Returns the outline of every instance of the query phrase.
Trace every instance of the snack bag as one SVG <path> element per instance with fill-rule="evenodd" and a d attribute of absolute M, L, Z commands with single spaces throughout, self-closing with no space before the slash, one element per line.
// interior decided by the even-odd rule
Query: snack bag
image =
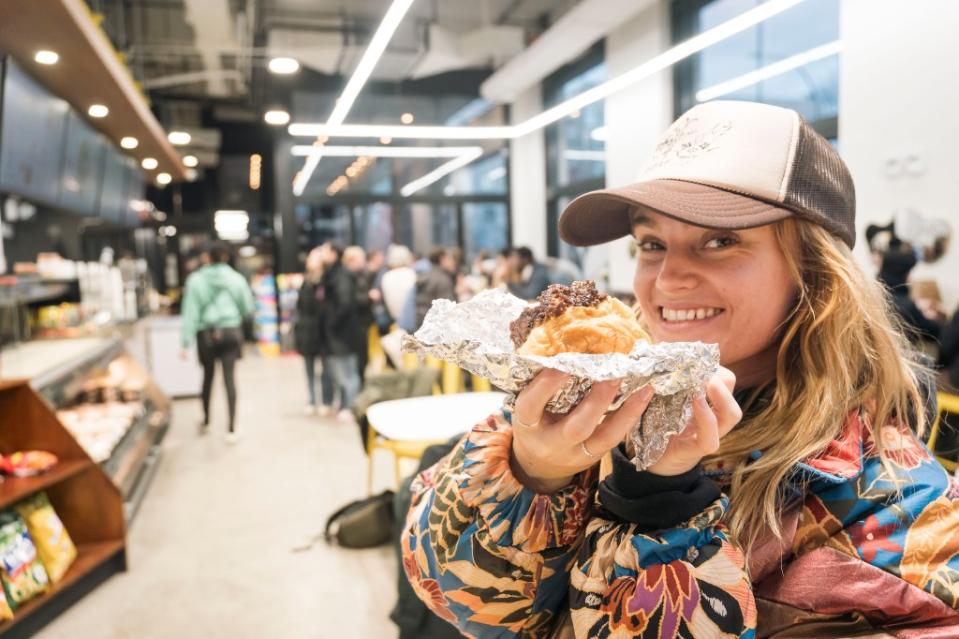
<path fill-rule="evenodd" d="M 37 551 L 23 519 L 13 511 L 7 511 L 0 514 L 0 578 L 10 606 L 14 609 L 38 595 L 47 591 L 49 582 L 47 575 L 37 556 Z"/>
<path fill-rule="evenodd" d="M 52 584 L 59 582 L 77 556 L 77 550 L 69 534 L 51 505 L 45 492 L 39 492 L 16 505 L 15 509 L 25 522 L 36 547 L 40 560 Z"/>
<path fill-rule="evenodd" d="M 51 452 L 32 450 L 28 451 L 16 452 L 4 458 L 2 466 L 4 471 L 10 474 L 21 477 L 36 475 L 49 470 L 58 463 L 58 459 L 56 455 Z"/>

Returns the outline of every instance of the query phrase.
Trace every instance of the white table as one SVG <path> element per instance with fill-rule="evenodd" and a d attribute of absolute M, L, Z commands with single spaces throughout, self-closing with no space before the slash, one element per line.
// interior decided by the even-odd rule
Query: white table
<path fill-rule="evenodd" d="M 402 460 L 419 460 L 427 447 L 436 443 L 444 442 L 467 431 L 474 425 L 500 410 L 507 395 L 500 392 L 472 392 L 416 397 L 381 402 L 368 407 L 367 414 L 370 430 L 368 441 L 369 450 L 368 463 L 368 492 L 372 495 L 373 475 L 373 451 L 378 448 L 388 450 L 393 454 L 396 485 L 400 485 L 402 474 L 400 466 Z"/>
<path fill-rule="evenodd" d="M 468 430 L 474 425 L 500 409 L 507 395 L 501 392 L 471 392 L 442 395 L 433 395 L 380 402 L 368 407 L 367 416 L 370 425 L 383 437 L 397 441 L 445 441 Z"/>

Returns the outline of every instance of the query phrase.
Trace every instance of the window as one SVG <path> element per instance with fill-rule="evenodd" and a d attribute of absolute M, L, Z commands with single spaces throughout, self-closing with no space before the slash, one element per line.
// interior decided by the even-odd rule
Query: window
<path fill-rule="evenodd" d="M 581 270 L 585 249 L 569 246 L 558 237 L 557 221 L 563 209 L 574 197 L 605 186 L 605 150 L 604 103 L 600 101 L 584 107 L 581 111 L 548 126 L 545 131 L 547 174 L 547 251 L 549 256 L 567 260 Z M 600 84 L 608 78 L 601 41 L 578 60 L 557 71 L 543 82 L 543 99 L 545 108 L 549 108 Z"/>
<path fill-rule="evenodd" d="M 791 108 L 799 112 L 826 138 L 835 139 L 837 130 L 839 61 L 837 51 L 831 45 L 839 41 L 839 0 L 808 0 L 760 24 L 710 47 L 674 66 L 676 116 L 698 103 L 714 98 L 755 101 Z M 679 42 L 716 26 L 760 4 L 764 0 L 677 0 L 673 5 L 673 40 Z M 744 75 L 786 60 L 793 60 L 798 66 L 766 79 L 746 83 Z M 740 79 L 737 87 L 730 82 Z"/>

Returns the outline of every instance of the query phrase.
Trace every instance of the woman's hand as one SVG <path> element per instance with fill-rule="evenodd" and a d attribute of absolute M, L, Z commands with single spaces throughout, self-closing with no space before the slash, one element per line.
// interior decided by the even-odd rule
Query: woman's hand
<path fill-rule="evenodd" d="M 598 463 L 602 456 L 621 442 L 632 426 L 638 423 L 650 400 L 652 389 L 646 388 L 633 394 L 618 410 L 604 417 L 606 411 L 616 395 L 620 384 L 618 380 L 595 383 L 589 392 L 577 406 L 565 416 L 555 416 L 545 412 L 545 408 L 550 399 L 566 382 L 568 375 L 546 368 L 535 377 L 516 399 L 512 418 L 513 432 L 512 469 L 517 478 L 527 487 L 539 493 L 552 493 L 568 485 L 575 475 Z"/>
<path fill-rule="evenodd" d="M 735 384 L 735 375 L 727 369 L 722 368 L 708 381 L 705 394 L 693 399 L 693 416 L 683 431 L 670 439 L 666 452 L 661 459 L 647 470 L 653 474 L 668 476 L 678 475 L 689 471 L 698 465 L 702 458 L 717 451 L 721 440 L 742 418 L 742 411 L 732 394 Z"/>

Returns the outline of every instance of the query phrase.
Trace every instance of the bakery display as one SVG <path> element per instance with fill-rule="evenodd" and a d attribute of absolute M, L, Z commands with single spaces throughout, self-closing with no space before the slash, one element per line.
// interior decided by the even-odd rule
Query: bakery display
<path fill-rule="evenodd" d="M 510 337 L 519 355 L 551 356 L 569 352 L 589 354 L 631 353 L 637 340 L 649 340 L 632 310 L 619 300 L 598 291 L 593 280 L 575 281 L 569 286 L 552 284 L 510 324 Z"/>

